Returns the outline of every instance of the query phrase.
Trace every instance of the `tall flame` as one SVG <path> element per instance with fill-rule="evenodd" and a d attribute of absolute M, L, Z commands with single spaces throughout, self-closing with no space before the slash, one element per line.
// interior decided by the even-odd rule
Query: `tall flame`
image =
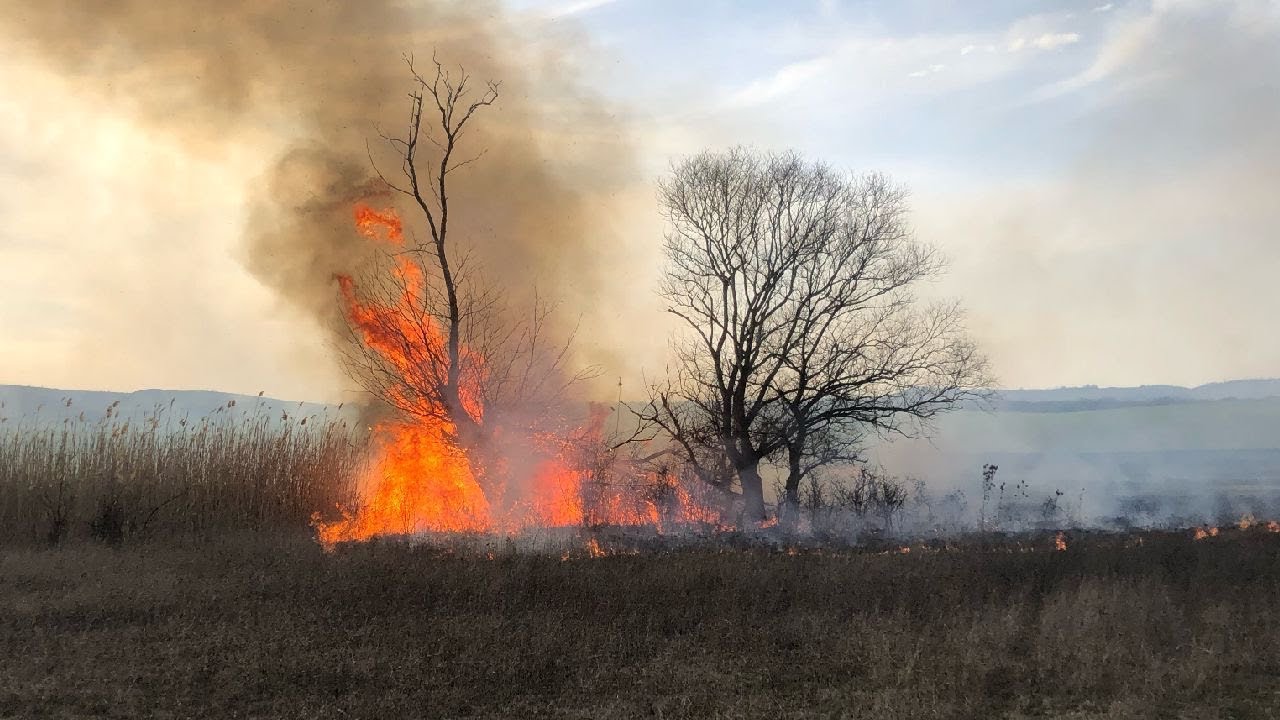
<path fill-rule="evenodd" d="M 597 524 L 661 526 L 664 515 L 680 522 L 718 522 L 718 516 L 698 503 L 685 488 L 660 478 L 648 483 L 605 483 L 569 455 L 570 437 L 497 437 L 497 443 L 521 449 L 499 465 L 517 462 L 529 466 L 519 475 L 528 480 L 502 497 L 488 497 L 474 473 L 476 465 L 457 441 L 457 428 L 439 408 L 431 407 L 431 397 L 398 395 L 393 398 L 400 407 L 414 409 L 411 418 L 381 423 L 374 428 L 373 458 L 359 509 L 334 522 L 315 521 L 318 540 L 325 546 L 387 534 L 408 534 L 428 531 L 467 532 Z M 441 367 L 446 345 L 445 335 L 434 319 L 418 310 L 426 283 L 423 269 L 406 253 L 396 255 L 392 275 L 398 296 L 385 303 L 362 300 L 351 276 L 337 277 L 348 320 L 366 345 L 404 378 L 421 379 L 430 366 Z M 484 418 L 483 389 L 485 379 L 485 360 L 463 347 L 460 393 L 464 411 L 478 422 Z M 355 226 L 364 237 L 395 245 L 404 244 L 402 222 L 393 209 L 378 211 L 362 205 L 355 209 Z M 607 408 L 594 407 L 587 425 L 572 435 L 584 446 L 600 448 Z M 509 488 L 487 484 L 491 493 L 505 493 Z M 646 487 L 658 489 L 657 495 L 642 491 Z"/>

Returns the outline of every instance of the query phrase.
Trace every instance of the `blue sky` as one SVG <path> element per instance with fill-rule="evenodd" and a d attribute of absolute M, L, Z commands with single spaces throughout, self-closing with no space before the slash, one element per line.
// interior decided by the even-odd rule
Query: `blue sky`
<path fill-rule="evenodd" d="M 1271 200 L 1280 190 L 1280 4 L 1270 0 L 1172 0 L 1101 2 L 733 2 L 514 0 L 518 10 L 580 23 L 595 63 L 590 83 L 638 117 L 644 166 L 658 173 L 672 156 L 741 141 L 770 149 L 788 147 L 852 170 L 884 170 L 913 189 L 919 234 L 952 257 L 952 272 L 937 291 L 963 300 L 1004 385 L 1196 383 L 1232 377 L 1280 374 L 1280 341 L 1267 329 L 1280 299 L 1270 274 L 1280 266 L 1280 211 Z"/>
<path fill-rule="evenodd" d="M 688 126 L 695 131 L 730 125 L 737 137 L 763 145 L 796 147 L 839 164 L 892 163 L 918 168 L 996 175 L 1051 173 L 1068 160 L 1077 143 L 1072 128 L 1089 99 L 1087 90 L 1067 99 L 1047 97 L 1055 84 L 1088 71 L 1112 24 L 1135 13 L 1121 4 L 1002 2 L 993 3 L 885 2 L 682 2 L 630 0 L 603 2 L 535 2 L 515 0 L 511 6 L 527 12 L 548 14 L 580 24 L 600 61 L 591 74 L 592 85 L 662 125 Z"/>

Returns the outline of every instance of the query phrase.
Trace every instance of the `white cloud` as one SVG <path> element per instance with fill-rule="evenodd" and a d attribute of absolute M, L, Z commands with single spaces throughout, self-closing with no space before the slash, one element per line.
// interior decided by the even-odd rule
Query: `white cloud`
<path fill-rule="evenodd" d="M 946 69 L 946 64 L 933 64 L 926 68 L 909 73 L 908 77 L 915 78 L 919 78 L 938 73 Z"/>
<path fill-rule="evenodd" d="M 982 45 L 972 44 L 968 44 L 961 48 L 960 53 L 962 55 L 968 55 L 977 52 L 990 53 L 995 52 L 997 48 L 994 44 L 987 43 Z"/>
<path fill-rule="evenodd" d="M 768 77 L 756 80 L 732 94 L 728 101 L 728 105 L 737 107 L 757 105 L 788 94 L 826 70 L 831 64 L 831 56 L 821 56 L 815 58 L 786 65 Z"/>
<path fill-rule="evenodd" d="M 551 18 L 559 18 L 583 14 L 617 2 L 619 0 L 574 0 L 551 8 L 546 11 L 546 15 Z"/>
<path fill-rule="evenodd" d="M 1029 40 L 1024 37 L 1018 37 L 1009 42 L 1006 48 L 1008 52 L 1015 53 L 1029 47 L 1047 51 L 1054 50 L 1067 45 L 1075 44 L 1081 40 L 1081 36 L 1077 33 L 1045 33 Z"/>
<path fill-rule="evenodd" d="M 1039 49 L 1044 50 L 1052 50 L 1064 46 L 1077 43 L 1082 37 L 1076 33 L 1046 33 L 1035 39 L 1032 44 Z"/>
<path fill-rule="evenodd" d="M 1159 43 L 1160 15 L 1158 11 L 1115 25 L 1088 67 L 1072 76 L 1041 88 L 1032 95 L 1032 101 L 1048 100 L 1075 91 L 1102 81 L 1119 73 L 1122 69 L 1135 63 L 1142 55 L 1150 53 Z"/>
<path fill-rule="evenodd" d="M 726 93 L 719 109 L 731 110 L 759 106 L 824 82 L 837 73 L 841 74 L 841 86 L 846 90 L 855 85 L 860 87 L 862 100 L 881 94 L 899 77 L 916 79 L 937 76 L 947 70 L 946 84 L 929 83 L 928 92 L 945 92 L 1014 72 L 1025 60 L 1013 60 L 1010 56 L 1020 53 L 1033 54 L 1038 51 L 1051 51 L 1082 41 L 1081 35 L 1074 32 L 1055 32 L 1044 26 L 1050 18 L 1031 15 L 1002 33 L 942 35 L 919 35 L 907 37 L 851 37 L 833 45 L 819 55 L 791 63 Z M 943 61 L 958 55 L 971 58 L 953 68 Z"/>
<path fill-rule="evenodd" d="M 1108 12 L 1114 8 L 1113 3 L 1105 3 L 1105 4 L 1097 6 L 1093 8 L 1093 12 L 1097 13 L 1101 13 Z"/>

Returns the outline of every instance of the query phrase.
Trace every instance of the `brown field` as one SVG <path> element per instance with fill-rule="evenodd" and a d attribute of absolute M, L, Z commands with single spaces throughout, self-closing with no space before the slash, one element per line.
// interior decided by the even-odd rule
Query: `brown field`
<path fill-rule="evenodd" d="M 55 549 L 0 549 L 0 631 L 5 639 L 0 669 L 0 717 L 176 717 L 385 718 L 403 717 L 644 718 L 1274 718 L 1280 714 L 1280 535 L 1256 528 L 1194 542 L 1186 533 L 1074 536 L 1066 552 L 1054 552 L 1050 537 L 962 542 L 946 550 L 897 552 L 728 550 L 725 546 L 591 558 L 578 551 L 570 560 L 494 547 L 494 558 L 392 542 L 347 546 L 326 555 L 306 536 L 251 534 L 127 541 L 114 547 L 74 541 Z"/>

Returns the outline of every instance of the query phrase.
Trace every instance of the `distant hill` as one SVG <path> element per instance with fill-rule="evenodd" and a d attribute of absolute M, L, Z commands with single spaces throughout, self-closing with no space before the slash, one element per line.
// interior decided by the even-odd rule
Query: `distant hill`
<path fill-rule="evenodd" d="M 1216 517 L 1249 511 L 1280 517 L 1280 396 L 1243 399 L 1200 399 L 1184 397 L 1180 399 L 1121 399 L 1107 398 L 999 403 L 991 410 L 964 409 L 942 415 L 928 439 L 875 439 L 867 449 L 868 457 L 891 472 L 924 479 L 937 491 L 952 488 L 964 491 L 971 504 L 981 499 L 980 469 L 988 462 L 999 466 L 999 481 L 1014 489 L 1025 483 L 1027 497 L 1040 500 L 1056 489 L 1069 494 L 1089 518 L 1123 514 L 1128 503 L 1158 504 L 1166 515 Z"/>
<path fill-rule="evenodd" d="M 1191 388 L 1169 385 L 1146 385 L 1134 387 L 1103 387 L 1093 386 L 1067 387 L 1052 389 L 1018 389 L 1004 390 L 999 393 L 999 401 L 1006 403 L 1096 403 L 1100 405 L 1129 403 L 1158 404 L 1162 403 L 1240 399 L 1259 399 L 1280 397 L 1280 379 L 1245 379 L 1205 384 Z"/>
<path fill-rule="evenodd" d="M 268 415 L 273 417 L 318 415 L 337 412 L 336 407 L 318 403 L 294 402 L 272 398 L 211 391 L 169 390 L 152 389 L 128 392 L 69 390 L 17 385 L 0 385 L 0 418 L 10 421 L 47 423 L 80 418 L 92 423 L 105 418 L 109 407 L 114 418 L 139 419 L 158 413 L 170 417 L 198 418 L 223 413 L 236 416 Z"/>
<path fill-rule="evenodd" d="M 314 414 L 337 409 L 329 405 L 213 391 L 151 389 L 128 392 L 73 390 L 17 385 L 0 385 L 0 417 L 14 419 L 38 417 L 55 420 L 84 416 L 92 421 L 102 417 L 113 403 L 119 403 L 113 413 L 128 416 L 144 415 L 159 409 L 192 417 L 199 417 L 228 409 L 229 402 L 240 411 L 300 414 Z M 1114 387 L 1084 386 L 1047 389 L 1008 389 L 999 391 L 991 402 L 978 409 L 1005 412 L 1075 412 L 1213 401 L 1280 398 L 1280 379 L 1248 379 L 1213 383 L 1190 388 L 1171 385 L 1146 385 L 1134 387 Z"/>
<path fill-rule="evenodd" d="M 982 464 L 999 464 L 999 480 L 1037 500 L 1058 489 L 1069 494 L 1088 517 L 1103 517 L 1134 501 L 1150 505 L 1152 497 L 1161 498 L 1165 512 L 1209 516 L 1241 498 L 1250 499 L 1250 508 L 1268 508 L 1268 516 L 1280 517 L 1280 379 L 1219 382 L 1194 388 L 1160 385 L 1125 388 L 1090 387 L 1003 391 L 984 408 L 966 408 L 941 415 L 928 439 L 870 438 L 866 457 L 893 474 L 923 478 L 938 496 L 950 489 L 963 491 L 971 504 L 979 502 Z M 161 413 L 165 418 L 215 416 L 282 418 L 353 412 L 328 405 L 209 391 L 144 390 L 130 393 L 64 390 L 13 385 L 0 387 L 0 420 L 16 424 L 41 424 L 83 417 L 89 423 L 102 419 L 113 404 L 112 416 L 133 419 Z M 624 414 L 609 422 L 625 436 L 634 426 L 634 418 Z"/>

